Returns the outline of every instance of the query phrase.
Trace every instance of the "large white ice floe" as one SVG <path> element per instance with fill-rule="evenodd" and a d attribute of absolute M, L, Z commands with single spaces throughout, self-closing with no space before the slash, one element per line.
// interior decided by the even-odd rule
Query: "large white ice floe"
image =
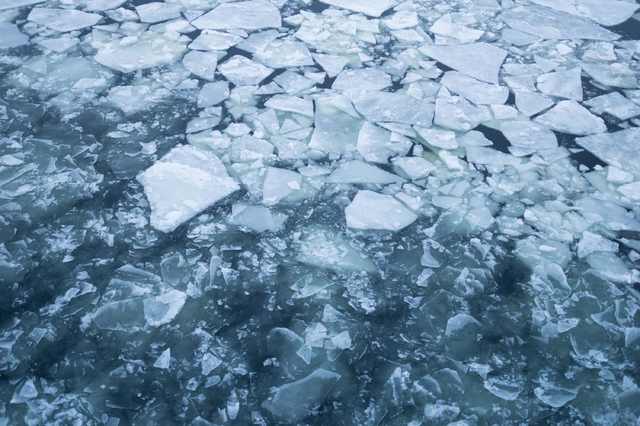
<path fill-rule="evenodd" d="M 272 4 L 265 0 L 253 0 L 246 1 L 223 3 L 219 5 L 209 12 L 199 17 L 191 23 L 199 29 L 217 29 L 221 30 L 232 29 L 240 29 L 252 31 L 261 29 L 272 28 L 279 28 L 281 25 L 281 18 L 279 10 Z"/>
<path fill-rule="evenodd" d="M 506 11 L 502 14 L 502 18 L 511 28 L 527 33 L 532 34 L 545 39 L 584 39 L 609 41 L 616 40 L 621 36 L 604 28 L 591 20 L 548 8 L 547 7 L 533 6 L 519 6 Z"/>
<path fill-rule="evenodd" d="M 256 85 L 260 83 L 273 72 L 273 70 L 259 63 L 240 55 L 237 55 L 230 58 L 218 66 L 218 70 L 223 76 L 236 85 Z"/>
<path fill-rule="evenodd" d="M 369 16 L 375 17 L 379 17 L 386 11 L 396 5 L 395 0 L 322 0 L 322 2 L 336 7 L 362 13 Z"/>
<path fill-rule="evenodd" d="M 610 133 L 606 133 L 578 138 L 576 140 L 577 143 L 607 163 L 622 170 L 629 171 L 640 177 L 640 164 L 637 160 L 640 155 L 640 128 L 631 128 Z"/>
<path fill-rule="evenodd" d="M 592 114 L 585 108 L 575 101 L 561 101 L 548 111 L 536 118 L 536 122 L 544 125 L 556 131 L 574 135 L 587 135 L 591 134 L 602 133 L 606 131 L 606 125 L 602 119 Z"/>
<path fill-rule="evenodd" d="M 634 2 L 627 1 L 611 0 L 605 2 L 597 0 L 575 0 L 571 1 L 555 0 L 531 0 L 534 3 L 574 15 L 588 18 L 593 20 L 604 26 L 614 26 L 622 23 L 633 16 L 640 6 Z"/>
<path fill-rule="evenodd" d="M 364 190 L 360 190 L 356 195 L 352 201 L 345 209 L 346 222 L 349 228 L 367 230 L 379 230 L 398 231 L 406 227 L 412 223 L 417 219 L 417 215 L 394 197 L 390 195 L 380 194 L 372 191 Z"/>
<path fill-rule="evenodd" d="M 151 226 L 163 232 L 171 232 L 180 225 L 235 191 L 239 189 L 239 185 L 229 176 L 223 163 L 212 153 L 200 150 L 194 147 L 186 145 L 181 145 L 174 148 L 161 159 L 148 169 L 139 175 L 138 179 L 143 186 L 151 208 Z"/>
<path fill-rule="evenodd" d="M 497 84 L 500 68 L 507 55 L 506 51 L 491 44 L 482 42 L 456 45 L 426 45 L 420 48 L 421 52 L 437 61 L 462 73 L 482 81 L 490 83 Z"/>
<path fill-rule="evenodd" d="M 47 27 L 60 32 L 67 32 L 81 29 L 92 26 L 102 19 L 102 15 L 70 9 L 38 8 L 33 8 L 28 17 L 28 20 Z"/>
<path fill-rule="evenodd" d="M 174 36 L 160 33 L 147 32 L 138 37 L 127 37 L 107 42 L 99 47 L 95 59 L 98 63 L 121 72 L 126 73 L 173 63 L 179 60 L 186 49 L 186 42 L 176 34 Z"/>

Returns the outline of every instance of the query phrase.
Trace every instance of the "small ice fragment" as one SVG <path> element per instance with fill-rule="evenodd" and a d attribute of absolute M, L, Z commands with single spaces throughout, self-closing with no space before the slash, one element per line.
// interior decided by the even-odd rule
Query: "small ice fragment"
<path fill-rule="evenodd" d="M 170 348 L 165 349 L 161 354 L 156 360 L 153 365 L 155 368 L 164 369 L 168 369 L 170 365 L 171 357 L 171 352 Z"/>

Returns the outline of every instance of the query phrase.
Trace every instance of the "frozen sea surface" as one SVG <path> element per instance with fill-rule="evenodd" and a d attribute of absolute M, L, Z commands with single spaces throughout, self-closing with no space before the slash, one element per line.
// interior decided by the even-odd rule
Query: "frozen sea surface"
<path fill-rule="evenodd" d="M 629 0 L 0 0 L 0 337 L 0 426 L 17 425 L 334 425 L 339 426 L 640 425 L 640 3 Z"/>

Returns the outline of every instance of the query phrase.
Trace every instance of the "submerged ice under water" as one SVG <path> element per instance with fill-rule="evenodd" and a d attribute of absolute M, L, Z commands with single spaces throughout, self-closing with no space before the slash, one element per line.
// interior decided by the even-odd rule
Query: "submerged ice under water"
<path fill-rule="evenodd" d="M 640 45 L 640 4 L 633 0 L 163 0 L 0 0 L 0 349 L 0 425 L 404 425 L 488 425 L 492 424 L 639 425 L 640 411 Z"/>

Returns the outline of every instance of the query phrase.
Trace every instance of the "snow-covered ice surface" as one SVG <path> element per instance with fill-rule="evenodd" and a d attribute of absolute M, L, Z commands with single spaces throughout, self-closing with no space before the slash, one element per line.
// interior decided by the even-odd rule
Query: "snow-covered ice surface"
<path fill-rule="evenodd" d="M 640 397 L 640 2 L 625 0 L 0 0 L 0 345 L 0 425 L 352 425 L 356 426 L 639 425 Z"/>

